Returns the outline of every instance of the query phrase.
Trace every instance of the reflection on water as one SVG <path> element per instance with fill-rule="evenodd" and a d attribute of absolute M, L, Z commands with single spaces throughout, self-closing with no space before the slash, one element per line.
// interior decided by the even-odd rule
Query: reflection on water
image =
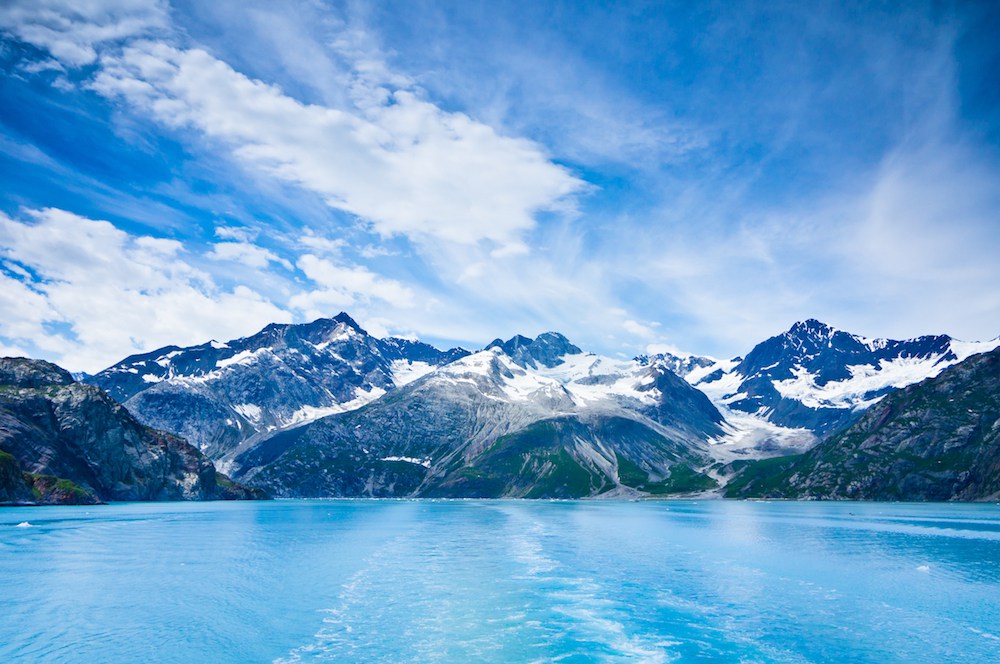
<path fill-rule="evenodd" d="M 995 505 L 735 502 L 291 501 L 266 503 L 124 504 L 103 507 L 21 508 L 0 510 L 0 661 L 420 661 L 734 661 L 977 662 L 1000 661 L 1000 508 Z"/>

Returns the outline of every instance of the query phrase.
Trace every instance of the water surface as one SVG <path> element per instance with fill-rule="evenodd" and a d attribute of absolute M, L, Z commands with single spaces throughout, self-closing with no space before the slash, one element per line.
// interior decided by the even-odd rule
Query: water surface
<path fill-rule="evenodd" d="M 3 509 L 0 518 L 0 661 L 209 662 L 503 661 L 1000 662 L 1000 508 L 996 505 L 839 503 L 424 501 L 278 501 L 255 503 L 184 503 Z"/>

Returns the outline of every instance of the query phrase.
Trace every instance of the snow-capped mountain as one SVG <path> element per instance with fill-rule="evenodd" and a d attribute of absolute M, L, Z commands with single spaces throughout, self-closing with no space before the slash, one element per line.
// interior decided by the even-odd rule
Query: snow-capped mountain
<path fill-rule="evenodd" d="M 716 482 L 700 471 L 713 461 L 707 450 L 712 438 L 724 434 L 722 416 L 704 395 L 658 364 L 615 360 L 584 352 L 557 333 L 546 333 L 533 340 L 523 337 L 491 343 L 486 349 L 442 366 L 418 380 L 352 412 L 327 417 L 306 426 L 276 434 L 227 459 L 227 467 L 244 480 L 292 496 L 361 495 L 558 496 L 572 497 L 619 492 L 679 492 L 713 488 Z"/>
<path fill-rule="evenodd" d="M 356 408 L 468 352 L 461 349 L 442 351 L 423 343 L 396 338 L 378 339 L 362 329 L 344 312 L 332 318 L 299 325 L 272 324 L 251 336 L 223 343 L 214 341 L 187 348 L 171 346 L 141 355 L 134 355 L 86 380 L 104 389 L 146 425 L 180 434 L 216 459 L 253 435 L 311 421 L 323 416 Z"/>
<path fill-rule="evenodd" d="M 946 368 L 939 375 L 891 393 L 871 408 L 854 424 L 828 438 L 803 455 L 747 466 L 726 489 L 729 496 L 835 500 L 1000 501 L 1000 348 L 987 353 L 978 354 Z"/>
<path fill-rule="evenodd" d="M 1000 338 L 985 342 L 962 342 L 945 335 L 925 336 L 908 340 L 872 339 L 841 331 L 811 318 L 793 325 L 790 329 L 759 344 L 744 357 L 703 366 L 687 372 L 686 379 L 707 394 L 724 412 L 752 414 L 782 427 L 810 430 L 821 436 L 850 424 L 865 410 L 891 391 L 937 375 L 944 369 L 976 353 L 986 352 L 1000 346 Z"/>
<path fill-rule="evenodd" d="M 962 343 L 944 335 L 901 341 L 864 338 L 808 319 L 763 342 L 744 357 L 727 360 L 667 353 L 622 360 L 586 353 L 556 332 L 494 341 L 475 354 L 461 349 L 442 351 L 414 340 L 373 338 L 345 314 L 304 325 L 271 325 L 252 337 L 185 348 L 170 347 L 129 358 L 87 380 L 115 395 L 144 424 L 188 437 L 235 477 L 285 496 L 372 495 L 521 496 L 569 496 L 688 492 L 714 488 L 734 472 L 730 462 L 801 452 L 860 417 L 862 412 L 889 392 L 931 376 L 966 357 L 1000 346 L 1000 342 Z"/>

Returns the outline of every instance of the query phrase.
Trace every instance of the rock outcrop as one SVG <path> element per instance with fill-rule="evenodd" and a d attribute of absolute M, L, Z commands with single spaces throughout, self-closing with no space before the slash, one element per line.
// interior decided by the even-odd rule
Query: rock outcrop
<path fill-rule="evenodd" d="M 977 355 L 944 370 L 940 375 L 896 391 L 869 409 L 859 421 L 800 456 L 767 460 L 748 466 L 727 488 L 728 496 L 810 499 L 895 500 L 905 501 L 996 500 L 1000 497 L 1000 348 L 991 352 Z"/>
<path fill-rule="evenodd" d="M 216 472 L 213 462 L 181 438 L 142 425 L 101 389 L 76 382 L 68 372 L 48 362 L 18 358 L 0 358 L 0 487 L 0 502 L 81 502 L 141 500 L 194 500 L 263 497 L 262 493 L 233 483 Z M 22 483 L 16 480 L 20 470 Z"/>

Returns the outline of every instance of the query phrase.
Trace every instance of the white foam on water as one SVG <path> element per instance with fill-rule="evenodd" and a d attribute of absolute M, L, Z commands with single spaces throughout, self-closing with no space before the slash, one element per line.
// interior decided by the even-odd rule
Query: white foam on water
<path fill-rule="evenodd" d="M 556 585 L 556 589 L 539 591 L 550 600 L 556 600 L 551 610 L 572 620 L 568 630 L 579 633 L 580 642 L 595 644 L 609 651 L 603 659 L 607 661 L 623 661 L 659 664 L 676 660 L 680 657 L 666 649 L 678 643 L 664 639 L 652 640 L 629 633 L 626 623 L 615 618 L 627 614 L 616 601 L 606 598 L 607 592 L 597 581 L 584 577 L 566 577 L 559 574 L 560 564 L 545 553 L 544 540 L 546 533 L 542 522 L 534 521 L 525 528 L 515 521 L 516 527 L 511 530 L 518 535 L 511 538 L 511 550 L 516 560 L 527 567 L 524 580 L 542 582 L 544 586 Z M 537 661 L 553 661 L 551 657 Z"/>

